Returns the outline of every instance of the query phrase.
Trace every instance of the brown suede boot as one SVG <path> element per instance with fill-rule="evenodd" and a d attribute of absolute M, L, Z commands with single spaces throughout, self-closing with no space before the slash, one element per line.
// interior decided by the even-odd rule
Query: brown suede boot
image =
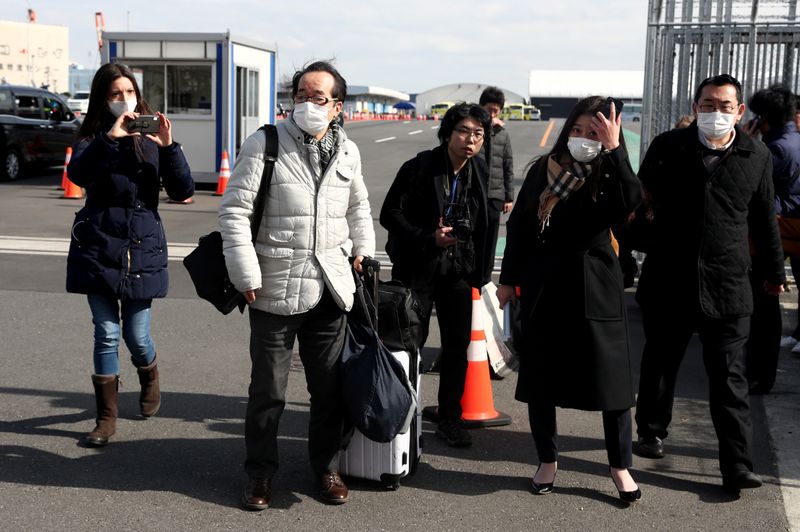
<path fill-rule="evenodd" d="M 94 386 L 97 412 L 96 427 L 86 436 L 85 441 L 86 445 L 93 447 L 100 447 L 105 446 L 108 442 L 110 437 L 115 434 L 118 411 L 118 395 L 119 377 L 116 375 L 92 375 L 92 381 Z"/>
<path fill-rule="evenodd" d="M 161 402 L 160 394 L 159 377 L 156 358 L 152 363 L 146 366 L 138 367 L 137 371 L 141 388 L 140 396 L 139 400 L 140 404 L 140 412 L 143 417 L 149 417 L 154 415 L 158 412 Z"/>

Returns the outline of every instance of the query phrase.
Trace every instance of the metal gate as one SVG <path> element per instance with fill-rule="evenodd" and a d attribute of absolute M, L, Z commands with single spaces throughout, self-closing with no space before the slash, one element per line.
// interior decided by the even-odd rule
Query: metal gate
<path fill-rule="evenodd" d="M 800 93 L 800 27 L 796 18 L 797 0 L 649 0 L 649 5 L 641 143 L 642 158 L 652 137 L 671 128 L 680 116 L 690 113 L 695 89 L 704 78 L 728 72 L 742 83 L 744 103 L 755 92 L 774 83 L 784 83 L 796 93 Z"/>

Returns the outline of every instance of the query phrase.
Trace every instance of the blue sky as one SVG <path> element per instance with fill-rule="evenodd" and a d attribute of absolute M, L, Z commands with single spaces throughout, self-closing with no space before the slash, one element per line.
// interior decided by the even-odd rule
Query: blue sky
<path fill-rule="evenodd" d="M 647 0 L 556 0 L 502 1 L 460 0 L 354 1 L 194 0 L 130 1 L 0 0 L 0 19 L 25 22 L 28 8 L 36 9 L 39 23 L 68 26 L 71 61 L 96 67 L 98 60 L 94 21 L 94 11 L 103 11 L 107 31 L 138 31 L 225 32 L 255 40 L 278 49 L 279 74 L 287 76 L 309 59 L 333 58 L 349 84 L 382 86 L 407 92 L 420 92 L 446 83 L 473 82 L 494 84 L 527 96 L 528 73 L 532 69 L 643 69 L 646 35 Z"/>

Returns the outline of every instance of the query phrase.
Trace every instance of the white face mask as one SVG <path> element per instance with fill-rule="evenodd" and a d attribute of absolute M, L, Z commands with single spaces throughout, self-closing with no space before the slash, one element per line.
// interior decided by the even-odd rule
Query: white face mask
<path fill-rule="evenodd" d="M 707 139 L 719 139 L 724 137 L 730 133 L 734 128 L 736 122 L 737 114 L 732 114 L 722 113 L 718 111 L 707 113 L 697 113 L 697 124 L 699 129 Z"/>
<path fill-rule="evenodd" d="M 602 150 L 602 142 L 580 137 L 568 137 L 568 148 L 573 159 L 579 162 L 589 162 L 598 156 Z"/>
<path fill-rule="evenodd" d="M 126 112 L 134 112 L 138 104 L 137 99 L 133 99 L 124 101 L 108 101 L 107 104 L 110 112 L 117 118 Z"/>
<path fill-rule="evenodd" d="M 328 115 L 328 108 L 325 106 L 320 106 L 310 102 L 303 102 L 305 103 L 295 105 L 293 112 L 293 117 L 297 125 L 304 131 L 310 135 L 316 135 L 322 132 L 327 128 L 331 121 Z"/>

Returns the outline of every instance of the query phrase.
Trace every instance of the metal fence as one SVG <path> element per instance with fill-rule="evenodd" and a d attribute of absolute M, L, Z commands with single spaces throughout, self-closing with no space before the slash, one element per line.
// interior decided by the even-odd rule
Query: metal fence
<path fill-rule="evenodd" d="M 649 0 L 649 5 L 641 143 L 641 153 L 643 157 L 651 139 L 656 135 L 671 128 L 680 116 L 690 113 L 695 88 L 706 77 L 723 73 L 731 74 L 742 83 L 744 102 L 753 93 L 774 83 L 784 83 L 796 93 L 800 93 L 800 27 L 796 18 L 797 0 Z"/>

